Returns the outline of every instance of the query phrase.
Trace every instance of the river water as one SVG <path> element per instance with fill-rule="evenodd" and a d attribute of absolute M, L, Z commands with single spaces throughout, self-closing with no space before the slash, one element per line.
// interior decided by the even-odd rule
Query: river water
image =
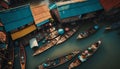
<path fill-rule="evenodd" d="M 65 42 L 62 44 L 55 46 L 44 52 L 43 53 L 36 56 L 32 56 L 33 52 L 33 51 L 28 45 L 26 48 L 27 60 L 26 69 L 37 69 L 37 66 L 49 58 L 50 59 L 52 59 L 68 53 L 73 51 L 74 50 L 78 50 L 82 49 L 81 50 L 85 49 L 91 44 L 100 39 L 101 41 L 102 39 L 102 44 L 101 46 L 95 54 L 87 61 L 81 65 L 76 68 L 77 69 L 120 69 L 120 63 L 119 65 L 120 59 L 120 35 L 118 35 L 118 33 L 120 30 L 113 30 L 109 32 L 103 32 L 105 31 L 104 27 L 105 28 L 104 24 L 100 24 L 100 29 L 94 34 L 87 38 L 80 40 L 76 40 L 76 38 L 78 34 L 86 29 L 91 25 L 93 25 L 89 23 L 84 25 L 78 30 L 78 32 Z M 74 59 L 70 61 L 53 69 L 69 69 L 67 68 L 71 61 L 72 62 L 74 60 Z M 20 69 L 19 61 L 18 60 L 18 56 L 16 54 L 16 59 L 14 60 L 17 60 L 17 61 L 15 61 L 14 69 Z M 38 44 L 41 45 L 41 44 L 42 43 Z"/>

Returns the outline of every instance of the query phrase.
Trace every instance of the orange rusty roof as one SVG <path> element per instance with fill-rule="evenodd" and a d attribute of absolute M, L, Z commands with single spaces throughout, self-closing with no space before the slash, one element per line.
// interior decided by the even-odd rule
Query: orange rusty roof
<path fill-rule="evenodd" d="M 6 34 L 4 32 L 0 31 L 0 40 L 1 42 L 5 42 L 6 40 Z"/>
<path fill-rule="evenodd" d="M 106 11 L 108 11 L 112 9 L 113 8 L 115 8 L 120 7 L 120 0 L 100 0 L 101 3 Z"/>

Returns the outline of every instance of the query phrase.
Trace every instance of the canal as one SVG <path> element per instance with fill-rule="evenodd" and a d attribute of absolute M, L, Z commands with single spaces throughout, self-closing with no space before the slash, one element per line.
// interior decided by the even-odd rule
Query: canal
<path fill-rule="evenodd" d="M 49 58 L 50 59 L 52 59 L 68 53 L 73 51 L 74 50 L 78 50 L 82 49 L 81 50 L 85 49 L 91 44 L 100 39 L 101 41 L 102 39 L 102 44 L 101 46 L 95 54 L 87 61 L 80 66 L 75 69 L 120 69 L 119 63 L 120 61 L 120 35 L 118 35 L 118 32 L 120 32 L 120 30 L 113 30 L 109 32 L 105 32 L 105 26 L 104 24 L 100 24 L 100 29 L 94 34 L 87 38 L 80 40 L 76 40 L 77 35 L 81 32 L 85 30 L 88 27 L 92 25 L 92 23 L 88 23 L 82 26 L 81 27 L 77 32 L 75 35 L 74 35 L 69 39 L 65 42 L 59 45 L 55 46 L 44 52 L 43 53 L 36 56 L 32 56 L 33 52 L 33 50 L 29 47 L 31 46 L 28 46 L 24 49 L 26 49 L 27 56 L 27 60 L 26 69 L 37 69 L 37 66 Z M 53 69 L 69 69 L 67 68 L 70 63 L 70 62 L 74 61 L 72 60 L 68 62 Z M 18 59 L 18 55 L 16 53 L 15 60 L 18 60 L 16 61 L 15 62 L 14 69 L 20 69 L 20 67 Z M 41 45 L 41 43 L 38 44 Z"/>

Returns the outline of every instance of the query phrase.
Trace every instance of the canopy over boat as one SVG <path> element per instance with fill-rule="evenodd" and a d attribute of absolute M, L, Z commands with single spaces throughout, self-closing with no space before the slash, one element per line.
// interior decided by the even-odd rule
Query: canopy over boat
<path fill-rule="evenodd" d="M 38 46 L 38 42 L 37 42 L 36 38 L 33 38 L 29 41 L 30 45 L 31 48 Z"/>

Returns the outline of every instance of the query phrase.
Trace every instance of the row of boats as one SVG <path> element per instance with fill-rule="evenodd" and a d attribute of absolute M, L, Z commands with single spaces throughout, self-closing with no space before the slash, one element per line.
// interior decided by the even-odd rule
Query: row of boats
<path fill-rule="evenodd" d="M 34 52 L 33 56 L 37 55 L 43 52 L 56 45 L 60 44 L 64 42 L 69 38 L 78 30 L 79 26 L 75 27 L 77 28 L 72 29 L 64 34 L 65 35 L 57 35 L 56 37 L 50 38 L 49 39 L 50 41 L 43 46 L 42 46 L 37 50 Z M 66 55 L 59 57 L 55 59 L 51 59 L 50 61 L 50 59 L 43 63 L 38 66 L 38 69 L 47 69 L 55 67 L 65 63 L 71 60 L 73 57 L 78 56 L 78 55 L 83 54 L 84 50 L 81 54 L 81 52 L 80 50 L 76 50 L 78 51 L 74 51 Z M 25 69 L 26 65 L 26 55 L 24 47 L 22 43 L 20 43 L 20 49 L 19 53 L 20 51 L 19 55 L 20 59 L 20 63 L 21 69 Z M 78 58 L 70 64 L 68 68 L 70 69 L 76 67 L 77 64 L 77 66 L 83 61 L 79 59 L 79 60 L 78 62 Z M 89 30 L 88 28 L 89 34 L 89 35 L 97 31 L 95 30 L 98 30 L 98 26 L 96 29 L 95 25 L 93 28 L 92 26 Z M 96 46 L 96 49 L 95 50 L 97 50 L 97 45 L 101 44 L 100 43 L 100 41 L 96 42 L 98 43 L 91 44 L 93 45 L 90 47 L 88 47 L 92 49 L 93 47 L 92 46 Z M 90 56 L 90 52 L 88 52 L 89 54 L 89 56 L 83 56 L 86 57 L 86 59 Z M 94 50 L 93 52 L 91 52 L 91 55 L 95 52 Z M 56 33 L 54 30 L 55 34 L 56 34 Z"/>
<path fill-rule="evenodd" d="M 25 49 L 22 43 L 20 43 L 20 51 L 19 52 L 20 64 L 21 69 L 25 69 L 26 67 L 26 54 Z"/>
<path fill-rule="evenodd" d="M 80 65 L 84 62 L 96 52 L 99 47 L 101 43 L 100 39 L 99 41 L 96 42 L 92 44 L 86 49 L 83 51 L 80 50 L 74 51 L 66 55 L 64 55 L 55 59 L 50 59 L 42 63 L 38 66 L 38 69 L 51 69 L 58 66 L 63 64 L 73 59 L 74 58 L 76 59 L 71 63 L 69 64 L 68 69 L 72 69 Z M 97 25 L 95 25 L 89 28 L 89 29 L 84 32 L 79 34 L 77 38 L 78 39 L 86 38 L 87 37 L 96 32 L 99 28 L 99 26 Z M 63 41 L 60 41 L 60 38 L 59 41 L 55 44 L 58 44 L 63 43 L 61 42 L 66 40 L 65 39 L 65 38 L 69 38 L 69 35 L 70 37 L 75 31 L 76 33 L 76 30 L 73 30 L 74 32 L 69 31 L 71 32 L 64 34 L 64 37 L 63 35 L 61 40 Z"/>
<path fill-rule="evenodd" d="M 69 61 L 74 58 L 74 57 L 79 55 L 79 57 L 80 58 L 76 58 L 76 60 L 71 63 L 68 68 L 71 69 L 78 66 L 82 63 L 82 61 L 80 57 L 82 57 L 83 57 L 83 53 L 84 51 L 81 53 L 81 51 L 79 50 L 75 51 L 74 51 L 66 55 L 64 55 L 55 59 L 51 59 L 50 61 L 50 59 L 43 63 L 38 66 L 38 69 L 46 69 L 53 68 L 60 65 L 65 63 Z M 64 34 L 65 35 L 58 35 L 55 37 L 49 38 L 50 41 L 43 46 L 42 46 L 37 50 L 34 52 L 33 56 L 37 55 L 43 52 L 56 45 L 60 44 L 64 42 L 69 38 L 78 30 L 79 26 L 75 27 L 74 29 L 72 29 Z M 25 69 L 26 67 L 26 53 L 23 45 L 21 41 L 20 43 L 20 47 L 19 45 L 20 48 L 19 53 L 20 63 L 21 69 Z M 94 26 L 90 28 L 86 31 L 83 33 L 87 33 L 87 35 L 88 36 L 85 36 L 86 34 L 80 33 L 78 36 L 77 39 L 81 39 L 82 38 L 78 38 L 80 36 L 83 38 L 88 37 L 90 35 L 94 33 L 98 30 L 99 27 L 96 26 L 98 25 Z M 88 54 L 85 56 L 84 56 L 85 58 L 86 56 L 85 60 L 86 59 L 91 55 L 95 52 L 95 50 L 97 50 L 97 45 L 101 44 L 100 43 L 100 41 L 99 41 L 95 43 L 90 47 L 88 48 L 92 48 L 93 45 L 96 46 L 96 48 L 93 52 L 90 53 L 88 50 Z M 12 54 L 9 56 L 13 56 L 13 57 L 13 58 L 11 58 L 9 64 L 10 65 L 9 69 L 12 69 L 13 67 L 14 59 L 13 59 L 14 57 L 14 48 L 13 50 L 13 54 Z M 56 34 L 56 31 L 54 31 L 54 34 Z M 86 55 L 86 50 L 85 53 Z M 88 55 L 89 53 L 89 56 Z M 80 55 L 81 54 L 81 56 Z"/>
<path fill-rule="evenodd" d="M 80 57 L 84 57 L 82 56 L 84 55 L 82 55 L 84 51 L 82 52 L 79 50 L 75 51 L 74 51 L 66 55 L 64 55 L 55 59 L 50 59 L 43 63 L 38 66 L 38 69 L 46 69 L 53 68 L 60 65 L 65 63 L 69 61 L 75 57 L 75 56 L 79 57 L 79 58 L 76 58 L 75 61 L 74 61 L 70 64 L 68 68 L 71 69 L 75 67 L 80 65 L 82 62 L 81 58 Z M 69 39 L 78 29 L 80 27 L 79 26 L 75 27 L 76 28 L 69 30 L 71 31 L 66 31 L 68 32 L 64 33 L 64 35 L 59 35 L 55 32 L 57 31 L 53 31 L 56 36 L 51 37 L 47 38 L 49 39 L 49 42 L 45 44 L 46 45 L 40 47 L 39 49 L 34 52 L 33 56 L 37 55 L 45 51 L 54 46 L 62 43 Z M 20 47 L 19 52 L 20 65 L 21 69 L 25 69 L 26 67 L 26 54 L 25 49 L 22 43 L 23 42 L 20 42 L 19 47 Z M 94 26 L 90 28 L 84 32 L 79 34 L 77 38 L 77 39 L 81 39 L 81 37 L 83 38 L 87 37 L 96 32 L 99 28 L 99 26 L 95 25 L 97 26 Z M 13 46 L 10 50 L 11 53 L 12 51 L 12 53 L 8 55 L 10 57 L 8 61 L 8 67 L 9 69 L 13 69 L 14 59 L 14 48 Z M 88 52 L 87 56 L 84 56 L 85 57 L 87 57 L 84 59 L 87 59 L 90 55 L 92 55 L 94 51 L 90 53 L 89 50 L 88 50 L 87 54 Z M 96 46 L 100 44 L 100 41 L 96 42 L 99 44 L 94 44 L 96 43 L 92 44 L 91 48 L 93 45 Z M 96 49 L 94 50 L 97 50 L 97 46 Z M 85 53 L 86 55 L 86 50 Z M 52 33 L 51 35 L 53 35 Z M 81 56 L 80 55 L 81 53 Z M 88 55 L 89 53 L 89 56 Z"/>
<path fill-rule="evenodd" d="M 9 45 L 7 49 L 3 51 L 6 51 L 6 55 L 3 54 L 0 52 L 0 55 L 2 58 L 0 58 L 0 69 L 13 69 L 14 68 L 14 58 L 16 57 L 14 56 L 14 45 L 12 41 L 9 41 Z M 25 53 L 25 50 L 24 47 L 22 43 L 20 43 L 20 46 L 19 45 L 20 49 L 19 49 L 19 60 L 20 60 L 20 64 L 21 66 L 20 67 L 21 67 L 21 69 L 25 69 L 25 66 L 26 66 L 26 53 Z M 4 61 L 3 60 L 4 59 Z M 5 62 L 3 63 L 3 62 Z M 7 63 L 6 62 L 7 62 Z M 6 64 L 5 63 L 6 63 Z M 5 65 L 4 64 L 5 64 Z"/>
<path fill-rule="evenodd" d="M 69 64 L 68 69 L 72 69 L 78 66 L 79 66 L 94 54 L 100 46 L 101 42 L 101 40 L 98 40 L 98 41 L 92 44 L 86 49 L 82 51 L 81 50 L 77 50 L 70 53 L 66 55 L 59 57 L 55 59 L 50 59 L 42 63 L 38 66 L 38 69 L 51 69 L 63 64 L 73 59 L 74 57 L 75 59 Z"/>
<path fill-rule="evenodd" d="M 53 39 L 52 38 L 49 42 L 48 40 L 48 43 L 45 44 L 38 49 L 33 53 L 33 56 L 37 55 L 49 49 L 49 48 L 53 48 L 52 47 L 62 43 L 66 41 L 68 39 L 78 30 L 79 26 L 75 27 L 77 28 L 72 29 L 64 34 L 65 35 L 59 35 Z"/>
<path fill-rule="evenodd" d="M 42 47 L 38 50 L 40 51 L 35 51 L 37 52 L 32 55 L 36 55 L 41 53 L 52 47 L 52 46 L 60 44 L 64 42 L 70 37 L 77 31 L 78 27 L 74 28 L 76 29 L 73 29 L 70 31 L 61 36 L 57 36 L 57 37 L 53 39 L 52 38 L 50 42 L 46 44 Z M 26 54 L 25 49 L 21 41 L 19 45 L 21 46 L 19 46 L 20 48 L 19 52 L 20 64 L 21 69 L 26 69 Z M 63 63 L 68 61 L 72 59 L 72 57 L 74 57 L 77 53 L 78 55 L 79 51 L 74 51 L 76 52 L 71 53 L 68 55 L 61 57 L 60 61 L 61 61 L 59 65 L 59 63 L 55 65 L 57 66 L 63 64 Z M 51 66 L 52 65 L 56 63 L 51 62 L 54 61 L 54 60 L 51 61 L 48 61 L 52 63 L 49 64 L 52 64 L 50 66 L 50 68 L 53 68 Z M 41 67 L 43 66 L 38 66 Z M 57 59 L 56 61 L 58 61 Z M 11 67 L 10 69 L 12 69 Z M 58 57 L 58 59 L 59 59 L 59 58 Z M 44 65 L 45 65 L 45 64 L 44 63 Z M 40 69 L 41 69 L 41 68 L 40 67 Z"/>

